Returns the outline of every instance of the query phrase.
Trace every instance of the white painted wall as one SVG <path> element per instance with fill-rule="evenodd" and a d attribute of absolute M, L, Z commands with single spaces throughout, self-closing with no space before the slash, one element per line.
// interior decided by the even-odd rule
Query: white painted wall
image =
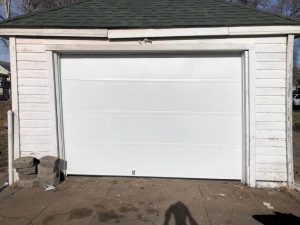
<path fill-rule="evenodd" d="M 286 65 L 287 37 L 258 37 L 256 38 L 230 38 L 175 40 L 153 40 L 152 44 L 177 44 L 208 43 L 215 44 L 222 43 L 235 44 L 239 43 L 244 44 L 254 44 L 256 48 L 255 55 L 256 60 L 255 65 L 255 91 L 256 95 L 255 99 L 256 125 L 256 181 L 266 181 L 270 183 L 274 181 L 287 181 L 286 142 L 286 102 L 285 98 L 286 90 Z M 45 50 L 48 45 L 58 44 L 65 45 L 82 45 L 101 44 L 110 45 L 108 41 L 99 40 L 51 39 L 23 38 L 16 38 L 18 88 L 19 98 L 20 132 L 20 147 L 21 155 L 32 155 L 39 157 L 49 154 L 52 155 L 57 155 L 56 143 L 52 143 L 55 138 L 54 116 L 53 99 L 49 89 L 50 85 L 47 70 L 47 55 Z M 123 41 L 118 44 L 140 44 L 136 41 Z M 263 185 L 269 183 L 261 182 Z M 114 44 L 118 43 L 114 40 Z"/>

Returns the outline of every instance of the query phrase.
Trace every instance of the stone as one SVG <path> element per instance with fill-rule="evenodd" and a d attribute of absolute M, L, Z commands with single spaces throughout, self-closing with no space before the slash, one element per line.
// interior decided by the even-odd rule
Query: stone
<path fill-rule="evenodd" d="M 26 180 L 28 179 L 23 180 L 19 180 L 18 182 L 18 186 L 20 187 L 27 188 L 31 188 L 38 185 L 39 183 L 38 184 L 38 179 L 36 178 L 37 179 L 32 179 Z"/>
<path fill-rule="evenodd" d="M 38 175 L 39 179 L 42 179 L 46 181 L 48 180 L 52 180 L 60 175 L 59 174 L 58 172 L 53 172 L 55 173 L 47 174 L 41 174 L 39 173 Z"/>
<path fill-rule="evenodd" d="M 43 174 L 45 175 L 54 173 L 58 171 L 58 166 L 54 167 L 45 167 L 40 164 L 38 166 L 38 172 L 39 174 Z"/>
<path fill-rule="evenodd" d="M 34 166 L 29 168 L 17 169 L 16 170 L 19 175 L 27 175 L 36 174 L 37 172 L 37 167 L 36 165 Z"/>
<path fill-rule="evenodd" d="M 59 162 L 59 158 L 52 156 L 45 156 L 41 158 L 40 159 L 40 165 L 44 167 L 50 168 L 54 167 L 58 167 Z"/>
<path fill-rule="evenodd" d="M 27 175 L 25 174 L 19 174 L 19 179 L 22 180 L 33 180 L 38 178 L 38 175 L 36 174 Z"/>
<path fill-rule="evenodd" d="M 28 156 L 24 157 L 21 157 L 13 161 L 13 167 L 17 169 L 30 168 L 36 165 L 37 164 L 37 160 L 34 157 Z"/>

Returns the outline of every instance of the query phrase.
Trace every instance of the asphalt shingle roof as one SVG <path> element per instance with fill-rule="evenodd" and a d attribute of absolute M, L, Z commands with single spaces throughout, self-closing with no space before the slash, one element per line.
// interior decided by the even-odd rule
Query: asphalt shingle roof
<path fill-rule="evenodd" d="M 278 25 L 300 25 L 300 22 L 289 18 L 278 15 L 260 11 L 256 9 L 235 4 L 230 4 L 220 0 L 87 0 L 68 6 L 43 12 L 35 13 L 30 15 L 17 17 L 0 23 L 0 27 L 38 28 L 145 28 L 190 27 L 225 26 Z"/>

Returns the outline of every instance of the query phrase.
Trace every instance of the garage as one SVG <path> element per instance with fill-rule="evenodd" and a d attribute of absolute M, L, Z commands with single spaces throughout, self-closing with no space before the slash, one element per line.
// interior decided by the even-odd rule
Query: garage
<path fill-rule="evenodd" d="M 64 134 L 65 141 L 64 145 L 67 163 L 67 173 L 77 175 L 96 175 L 195 178 L 228 179 L 242 179 L 243 152 L 242 141 L 242 59 L 240 53 L 209 54 L 191 53 L 138 53 L 116 54 L 92 54 L 94 55 L 63 54 L 60 59 L 60 68 Z"/>

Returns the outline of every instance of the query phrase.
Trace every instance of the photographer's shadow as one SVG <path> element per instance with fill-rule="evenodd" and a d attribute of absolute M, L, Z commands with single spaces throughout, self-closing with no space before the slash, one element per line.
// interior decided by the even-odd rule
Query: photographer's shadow
<path fill-rule="evenodd" d="M 169 207 L 165 214 L 165 220 L 163 225 L 171 225 L 169 224 L 173 214 L 173 216 L 175 220 L 175 225 L 198 225 L 198 224 L 192 216 L 189 210 L 185 204 L 179 201 L 180 202 L 178 202 L 174 204 Z M 189 223 L 186 222 L 190 221 L 189 222 Z"/>

